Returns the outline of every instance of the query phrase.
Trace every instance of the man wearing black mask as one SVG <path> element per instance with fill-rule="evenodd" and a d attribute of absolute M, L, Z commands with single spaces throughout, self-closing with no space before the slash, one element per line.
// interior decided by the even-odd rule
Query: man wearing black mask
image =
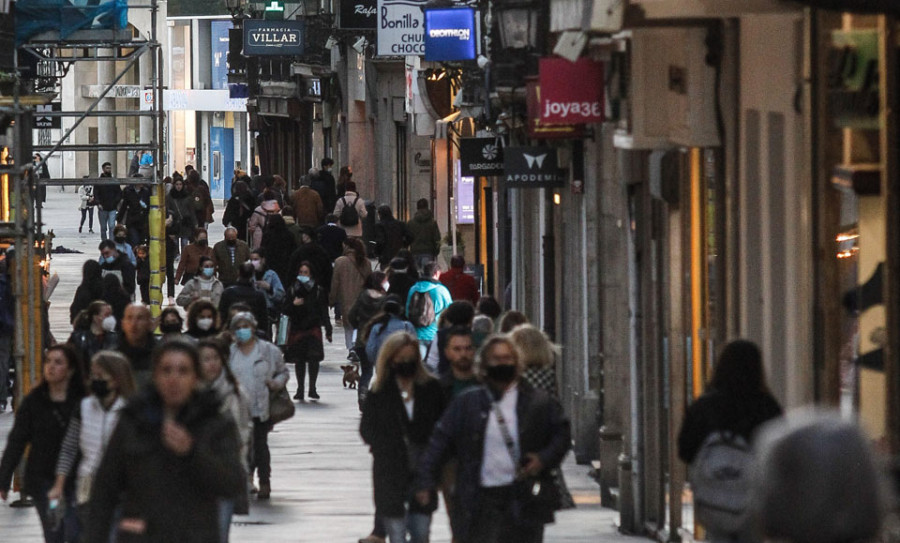
<path fill-rule="evenodd" d="M 570 426 L 559 402 L 542 391 L 533 389 L 520 379 L 519 356 L 512 342 L 504 336 L 494 336 L 486 341 L 478 359 L 479 371 L 486 385 L 471 388 L 462 394 L 450 405 L 432 434 L 428 447 L 419 465 L 416 499 L 423 505 L 430 500 L 430 492 L 436 487 L 445 458 L 450 457 L 459 461 L 451 524 L 455 540 L 483 543 L 518 542 L 537 543 L 543 540 L 544 524 L 553 522 L 555 510 L 558 506 L 558 491 L 551 471 L 559 467 L 570 447 Z"/>
<path fill-rule="evenodd" d="M 224 236 L 224 240 L 216 243 L 213 249 L 213 253 L 212 258 L 216 265 L 218 278 L 226 288 L 234 284 L 238 278 L 240 266 L 249 260 L 250 254 L 250 247 L 243 241 L 237 239 L 237 229 L 233 227 L 227 227 Z"/>

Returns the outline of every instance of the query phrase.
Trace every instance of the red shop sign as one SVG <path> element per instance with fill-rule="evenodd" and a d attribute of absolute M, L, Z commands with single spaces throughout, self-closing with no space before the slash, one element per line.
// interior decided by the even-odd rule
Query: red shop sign
<path fill-rule="evenodd" d="M 540 105 L 540 118 L 543 124 L 585 124 L 604 122 L 604 64 L 587 58 L 581 58 L 574 63 L 562 58 L 541 58 L 539 66 L 539 74 L 541 90 Z"/>
<path fill-rule="evenodd" d="M 528 135 L 533 139 L 568 139 L 579 138 L 584 135 L 584 127 L 581 125 L 574 125 L 570 124 L 562 125 L 548 125 L 542 122 L 540 117 L 541 89 L 540 85 L 536 77 L 526 77 L 526 100 L 528 119 Z"/>

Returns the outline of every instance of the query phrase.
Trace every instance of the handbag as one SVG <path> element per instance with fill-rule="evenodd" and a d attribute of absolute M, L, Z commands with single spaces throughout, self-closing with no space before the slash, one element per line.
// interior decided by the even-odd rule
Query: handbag
<path fill-rule="evenodd" d="M 270 391 L 269 396 L 269 424 L 273 426 L 281 422 L 292 418 L 295 414 L 295 406 L 288 392 L 286 387 L 283 387 L 276 391 Z"/>
<path fill-rule="evenodd" d="M 279 319 L 278 324 L 276 338 L 276 344 L 279 346 L 286 346 L 288 339 L 288 335 L 290 324 L 290 320 L 288 315 L 282 314 Z"/>

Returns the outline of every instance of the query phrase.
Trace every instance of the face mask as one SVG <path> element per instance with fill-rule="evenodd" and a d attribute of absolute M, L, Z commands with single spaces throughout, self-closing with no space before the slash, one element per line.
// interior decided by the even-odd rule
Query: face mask
<path fill-rule="evenodd" d="M 418 368 L 416 362 L 413 360 L 409 360 L 394 365 L 393 368 L 394 373 L 398 376 L 408 378 L 415 376 Z"/>
<path fill-rule="evenodd" d="M 239 343 L 245 343 L 249 341 L 252 337 L 253 333 L 252 329 L 248 328 L 242 328 L 237 330 L 236 330 L 234 334 L 236 339 Z"/>
<path fill-rule="evenodd" d="M 382 283 L 382 289 L 386 292 L 389 290 L 390 284 L 388 281 L 386 281 Z"/>
<path fill-rule="evenodd" d="M 209 331 L 212 327 L 214 322 L 212 318 L 201 318 L 196 321 L 196 324 L 199 329 L 203 331 Z"/>
<path fill-rule="evenodd" d="M 209 278 L 213 276 L 215 269 L 213 268 L 205 267 L 202 269 L 202 273 L 205 277 Z"/>
<path fill-rule="evenodd" d="M 250 260 L 250 262 L 253 266 L 255 270 L 259 271 L 261 268 L 261 261 L 259 260 Z"/>
<path fill-rule="evenodd" d="M 302 275 L 298 275 L 297 277 L 298 281 L 302 284 L 306 284 L 310 282 L 310 277 L 308 276 Z"/>
<path fill-rule="evenodd" d="M 124 236 L 117 236 L 113 239 L 118 243 L 125 243 L 126 239 L 126 237 Z"/>
<path fill-rule="evenodd" d="M 226 240 L 226 244 L 231 247 L 232 247 L 236 246 L 237 240 Z"/>
<path fill-rule="evenodd" d="M 204 238 L 205 239 L 199 239 L 197 240 L 197 244 L 202 247 L 206 247 L 208 244 L 208 240 Z"/>
<path fill-rule="evenodd" d="M 517 369 L 516 365 L 502 364 L 500 365 L 486 367 L 486 374 L 489 379 L 499 384 L 509 384 L 517 377 Z"/>
<path fill-rule="evenodd" d="M 160 331 L 165 334 L 178 333 L 182 331 L 182 325 L 179 323 L 164 323 L 160 325 Z"/>
<path fill-rule="evenodd" d="M 115 330 L 116 324 L 116 320 L 114 316 L 111 315 L 103 319 L 102 324 L 102 328 L 104 331 L 111 332 Z"/>
<path fill-rule="evenodd" d="M 103 259 L 105 264 L 112 264 L 116 260 L 115 256 L 110 256 Z"/>
<path fill-rule="evenodd" d="M 90 385 L 90 389 L 93 394 L 99 398 L 104 398 L 108 396 L 110 391 L 109 386 L 106 380 L 100 379 L 92 379 Z"/>

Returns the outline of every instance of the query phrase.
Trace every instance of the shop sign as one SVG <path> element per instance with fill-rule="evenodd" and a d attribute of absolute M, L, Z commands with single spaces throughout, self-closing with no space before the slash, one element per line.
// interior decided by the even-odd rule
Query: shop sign
<path fill-rule="evenodd" d="M 377 0 L 377 20 L 376 24 L 377 38 L 377 56 L 404 56 L 411 55 L 420 56 L 425 54 L 424 33 L 424 15 L 423 10 L 428 0 Z"/>
<path fill-rule="evenodd" d="M 517 188 L 550 188 L 564 185 L 566 174 L 557 166 L 557 154 L 555 149 L 550 147 L 517 147 L 505 149 L 504 166 L 504 179 L 506 187 Z"/>
<path fill-rule="evenodd" d="M 834 31 L 831 37 L 832 45 L 829 64 L 828 107 L 837 128 L 874 129 L 880 128 L 880 114 L 881 108 L 879 66 L 879 36 L 877 30 L 862 30 L 858 31 Z"/>
<path fill-rule="evenodd" d="M 479 137 L 477 138 L 460 138 L 459 147 L 461 167 L 461 175 L 466 176 L 485 176 L 504 175 L 504 153 L 500 139 L 496 137 Z"/>
<path fill-rule="evenodd" d="M 478 34 L 476 11 L 471 8 L 443 8 L 425 10 L 424 42 L 425 46 L 425 61 L 459 61 L 475 59 L 477 54 Z"/>
<path fill-rule="evenodd" d="M 456 188 L 455 193 L 456 211 L 457 215 L 456 220 L 457 224 L 474 224 L 475 218 L 475 200 L 474 196 L 475 190 L 475 177 L 466 175 L 461 173 L 461 161 L 456 161 L 457 170 L 456 173 Z"/>
<path fill-rule="evenodd" d="M 232 21 L 227 21 L 213 20 L 211 23 L 210 38 L 211 42 L 211 62 L 212 60 L 211 72 L 212 78 L 211 85 L 213 89 L 228 89 L 228 69 L 227 58 L 229 47 L 229 31 L 232 27 Z"/>
<path fill-rule="evenodd" d="M 341 2 L 340 15 L 340 28 L 345 29 L 375 29 L 377 25 L 377 4 L 376 0 L 344 0 Z"/>
<path fill-rule="evenodd" d="M 526 80 L 526 102 L 528 117 L 528 135 L 533 139 L 576 139 L 582 137 L 584 133 L 583 125 L 548 125 L 542 122 L 540 115 L 540 102 L 542 91 L 541 86 L 537 78 L 531 78 Z"/>
<path fill-rule="evenodd" d="M 550 125 L 562 124 L 566 125 L 599 123 L 604 121 L 604 81 L 603 64 L 588 58 L 581 58 L 574 63 L 562 58 L 541 58 L 539 65 L 540 89 L 540 119 L 542 123 Z"/>
<path fill-rule="evenodd" d="M 43 116 L 42 113 L 47 112 L 61 111 L 61 103 L 57 102 L 53 102 L 45 105 L 36 105 L 33 120 L 33 128 L 38 129 L 61 129 L 61 117 L 55 116 Z"/>
<path fill-rule="evenodd" d="M 244 20 L 244 54 L 248 56 L 289 56 L 300 55 L 304 54 L 305 23 L 301 21 L 290 20 L 284 21 Z"/>

